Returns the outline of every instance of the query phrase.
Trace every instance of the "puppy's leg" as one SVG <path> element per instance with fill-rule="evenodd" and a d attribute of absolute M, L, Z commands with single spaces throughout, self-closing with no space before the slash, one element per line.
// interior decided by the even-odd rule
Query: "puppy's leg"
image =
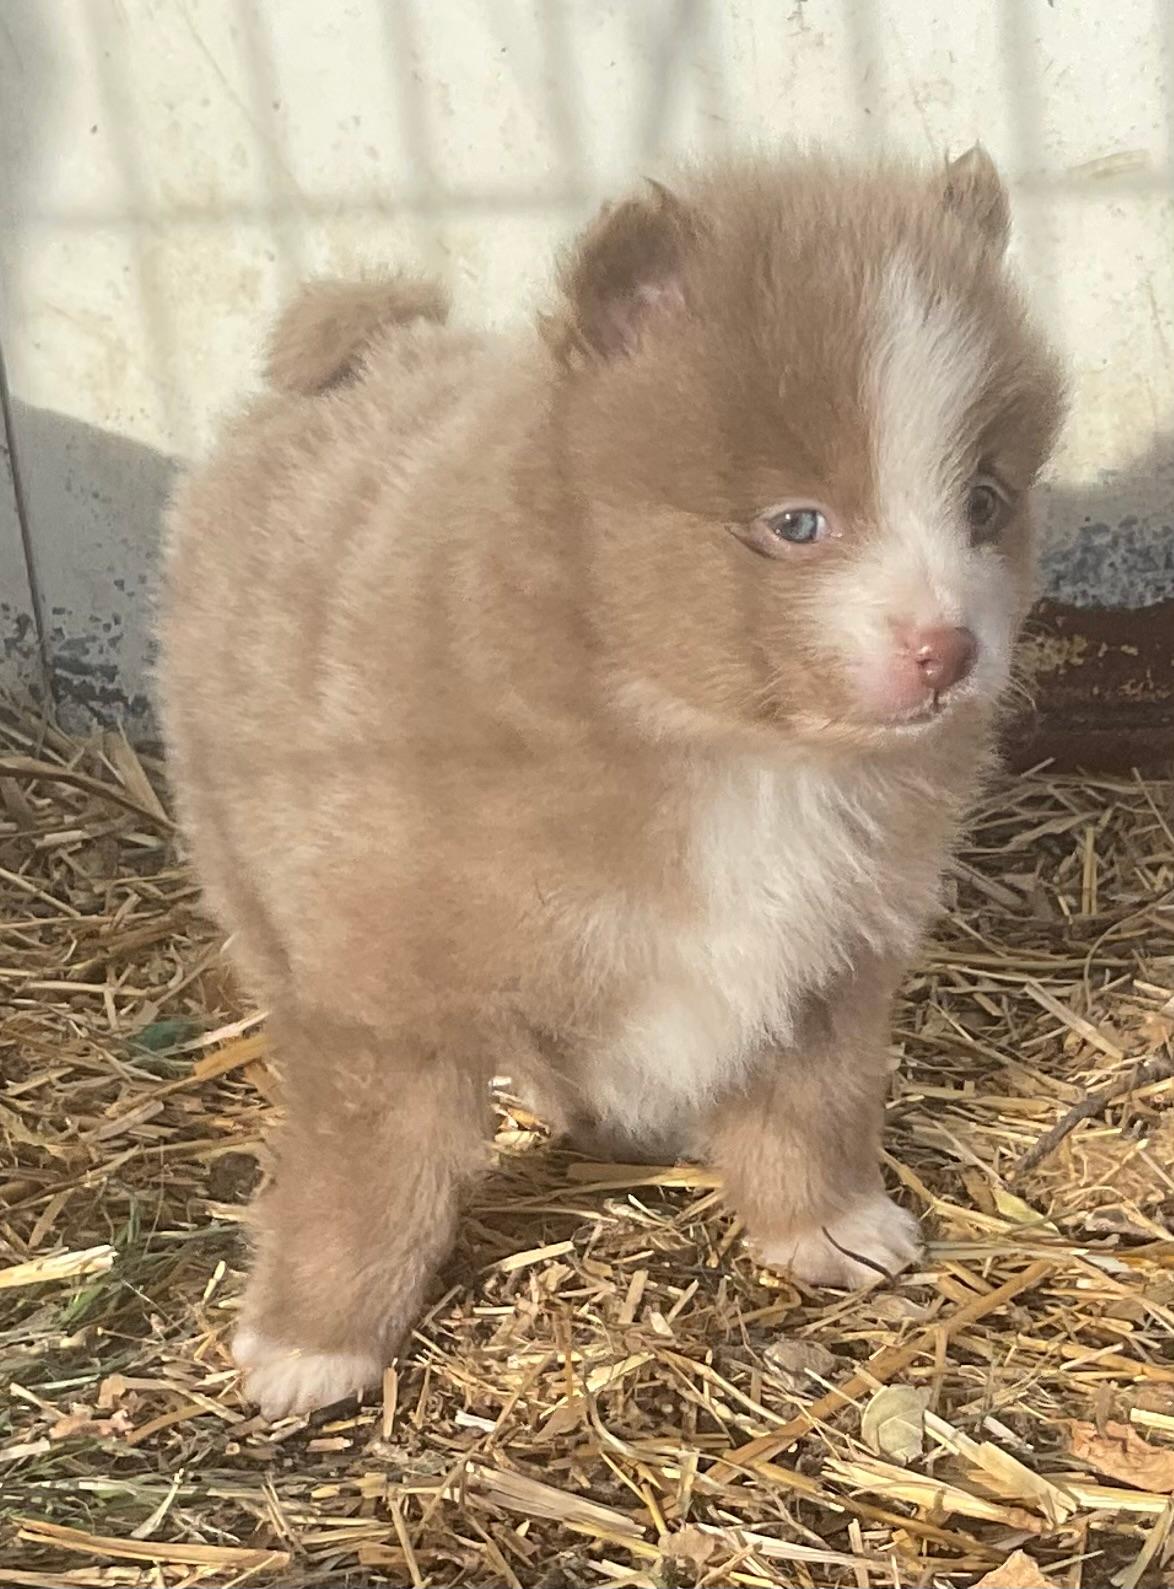
<path fill-rule="evenodd" d="M 807 1283 L 852 1288 L 897 1272 L 912 1261 L 921 1247 L 916 1222 L 884 1193 L 879 1158 L 887 1075 L 888 977 L 879 973 L 860 977 L 833 1002 L 822 1005 L 805 1025 L 801 1047 L 767 1056 L 748 1086 L 720 1103 L 710 1123 L 709 1151 L 724 1180 L 728 1197 L 745 1222 L 751 1246 L 764 1262 L 788 1270 Z"/>
<path fill-rule="evenodd" d="M 275 1022 L 275 1045 L 283 1067 L 287 1117 L 280 1136 L 276 1180 L 257 1205 L 258 1251 L 233 1349 L 250 1395 L 270 1418 L 330 1404 L 375 1383 L 419 1311 L 430 1279 L 451 1246 L 462 1184 L 486 1164 L 489 1110 L 485 1076 L 445 1054 L 426 1053 L 345 1023 L 300 1017 Z"/>

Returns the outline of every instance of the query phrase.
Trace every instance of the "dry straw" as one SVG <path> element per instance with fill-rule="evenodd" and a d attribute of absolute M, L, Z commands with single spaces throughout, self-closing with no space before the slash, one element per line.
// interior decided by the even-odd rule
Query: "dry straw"
<path fill-rule="evenodd" d="M 498 1170 L 469 1211 L 442 1291 L 407 1352 L 364 1405 L 267 1428 L 241 1398 L 226 1348 L 239 1288 L 241 1218 L 259 1169 L 275 1090 L 261 1027 L 229 980 L 175 847 L 157 770 L 116 735 L 79 743 L 10 709 L 0 713 L 0 1583 L 35 1586 L 380 1584 L 899 1585 L 1170 1583 L 1174 1526 L 1174 1081 L 1174 815 L 1168 783 L 1031 776 L 1007 782 L 984 804 L 949 885 L 949 909 L 897 1009 L 887 1168 L 901 1198 L 924 1218 L 931 1245 L 919 1270 L 859 1297 L 811 1294 L 754 1267 L 708 1173 L 594 1165 L 547 1147 L 536 1122 L 503 1098 Z"/>

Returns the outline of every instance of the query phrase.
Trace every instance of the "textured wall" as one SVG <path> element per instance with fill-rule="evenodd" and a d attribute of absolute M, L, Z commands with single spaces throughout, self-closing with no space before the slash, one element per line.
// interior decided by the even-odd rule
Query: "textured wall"
<path fill-rule="evenodd" d="M 257 334 L 284 293 L 306 272 L 409 257 L 445 273 L 467 313 L 508 319 L 544 286 L 552 246 L 616 186 L 684 151 L 816 135 L 862 149 L 893 145 L 935 159 L 982 136 L 1014 185 L 1022 268 L 1074 367 L 1076 408 L 1054 493 L 1055 548 L 1046 565 L 1051 594 L 1084 602 L 1140 604 L 1174 594 L 1174 245 L 1174 4 L 1160 0 L 976 0 L 954 7 L 914 0 L 345 0 L 4 0 L 0 50 L 0 336 L 8 371 L 11 421 L 47 645 L 61 681 L 96 704 L 125 695 L 144 713 L 152 547 L 172 461 L 205 443 L 211 418 L 251 381 Z M 11 487 L 0 472 L 0 620 L 9 634 L 22 605 Z"/>

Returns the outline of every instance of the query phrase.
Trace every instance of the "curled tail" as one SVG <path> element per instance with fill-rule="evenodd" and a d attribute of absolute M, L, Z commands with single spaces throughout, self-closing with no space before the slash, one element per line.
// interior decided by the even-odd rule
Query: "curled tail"
<path fill-rule="evenodd" d="M 307 284 L 280 316 L 269 343 L 264 369 L 267 381 L 274 389 L 296 395 L 313 395 L 349 380 L 378 335 L 388 328 L 421 319 L 443 324 L 449 311 L 448 296 L 440 283 L 428 278 L 399 275 L 359 282 L 327 279 Z"/>

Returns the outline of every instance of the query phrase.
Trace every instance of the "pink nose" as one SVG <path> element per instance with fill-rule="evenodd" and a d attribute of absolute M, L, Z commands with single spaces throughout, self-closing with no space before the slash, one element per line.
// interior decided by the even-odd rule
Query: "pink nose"
<path fill-rule="evenodd" d="M 972 631 L 966 627 L 935 626 L 910 630 L 901 636 L 902 649 L 915 663 L 926 688 L 939 695 L 944 693 L 965 679 L 971 672 L 977 657 L 977 640 Z"/>

